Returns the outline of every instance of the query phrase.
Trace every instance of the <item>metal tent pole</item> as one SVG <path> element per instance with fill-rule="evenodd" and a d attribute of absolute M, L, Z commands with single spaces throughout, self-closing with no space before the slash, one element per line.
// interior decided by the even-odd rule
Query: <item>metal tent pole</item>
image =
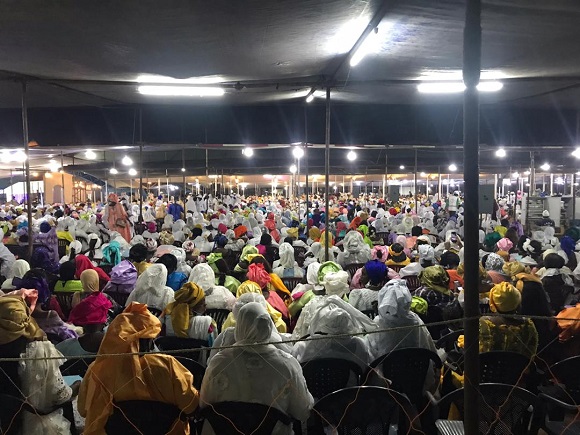
<path fill-rule="evenodd" d="M 325 139 L 325 210 L 325 257 L 325 261 L 329 261 L 329 220 L 330 216 L 329 207 L 329 174 L 330 140 L 330 87 L 327 87 L 326 92 L 326 116 Z"/>
<path fill-rule="evenodd" d="M 30 176 L 30 165 L 29 160 L 30 156 L 29 151 L 29 133 L 28 129 L 27 96 L 27 85 L 24 80 L 22 83 L 22 116 L 23 138 L 25 157 L 25 186 L 27 210 L 28 228 L 28 258 L 31 258 L 33 251 L 33 237 L 32 214 L 31 189 Z"/>
<path fill-rule="evenodd" d="M 140 210 L 138 220 L 139 224 L 143 222 L 143 152 L 142 129 L 142 111 L 140 108 L 139 113 L 139 166 L 140 164 L 139 171 L 139 185 L 138 189 L 139 195 L 139 206 Z"/>
<path fill-rule="evenodd" d="M 417 169 L 417 149 L 415 149 L 414 152 L 414 187 L 415 207 L 415 212 L 417 212 L 418 208 L 418 190 Z"/>
<path fill-rule="evenodd" d="M 477 88 L 480 79 L 481 63 L 481 0 L 467 0 L 466 7 L 463 47 L 463 78 L 466 88 L 464 93 L 463 112 L 464 123 L 463 128 L 464 142 L 465 230 L 464 241 L 465 293 L 464 316 L 465 344 L 464 423 L 466 435 L 479 435 L 479 298 L 478 288 L 479 266 L 478 228 L 479 174 L 479 96 Z"/>

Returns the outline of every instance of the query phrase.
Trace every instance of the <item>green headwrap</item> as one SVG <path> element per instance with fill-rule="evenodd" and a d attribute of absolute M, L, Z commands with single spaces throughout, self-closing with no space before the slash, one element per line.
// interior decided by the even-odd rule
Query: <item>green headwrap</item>
<path fill-rule="evenodd" d="M 426 268 L 420 273 L 419 277 L 421 284 L 428 288 L 435 290 L 446 295 L 450 295 L 450 291 L 448 287 L 449 281 L 449 277 L 443 267 L 439 265 L 434 266 L 430 266 Z"/>

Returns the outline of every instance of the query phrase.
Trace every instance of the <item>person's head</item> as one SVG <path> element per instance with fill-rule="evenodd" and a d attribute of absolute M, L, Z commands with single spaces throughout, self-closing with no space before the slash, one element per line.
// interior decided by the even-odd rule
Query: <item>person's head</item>
<path fill-rule="evenodd" d="M 167 280 L 168 275 L 166 266 L 164 264 L 154 263 L 142 272 L 137 279 L 134 291 L 141 290 L 147 291 L 158 292 L 166 286 Z"/>
<path fill-rule="evenodd" d="M 428 267 L 433 265 L 435 258 L 435 253 L 434 248 L 430 245 L 425 244 L 423 245 L 419 245 L 418 247 L 419 261 L 422 267 Z"/>
<path fill-rule="evenodd" d="M 552 316 L 552 314 L 549 302 L 541 281 L 537 280 L 532 275 L 532 279 L 520 279 L 516 284 L 516 288 L 521 291 L 521 304 L 519 313 L 523 315 Z"/>
<path fill-rule="evenodd" d="M 95 292 L 82 300 L 72 309 L 69 315 L 68 322 L 78 326 L 82 326 L 85 332 L 94 332 L 102 330 L 107 321 L 107 314 L 112 305 L 108 298 L 101 292 Z"/>
<path fill-rule="evenodd" d="M 59 273 L 60 277 L 61 280 L 66 282 L 67 281 L 76 279 L 75 278 L 76 266 L 74 262 L 72 261 L 68 261 L 62 264 L 61 264 Z"/>
<path fill-rule="evenodd" d="M 507 282 L 501 282 L 501 283 L 494 285 L 490 291 L 489 296 L 490 311 L 502 314 L 514 314 L 520 306 L 522 297 L 520 291 L 516 289 L 513 285 Z"/>
<path fill-rule="evenodd" d="M 327 272 L 324 277 L 321 283 L 324 287 L 327 295 L 336 295 L 340 297 L 344 296 L 348 292 L 349 288 L 348 279 L 349 281 L 349 273 L 342 270 L 335 272 Z"/>
<path fill-rule="evenodd" d="M 372 260 L 366 263 L 365 266 L 366 273 L 369 279 L 369 283 L 373 286 L 377 286 L 381 284 L 385 280 L 387 272 L 387 268 L 385 264 L 377 256 L 377 261 Z M 381 256 L 382 255 L 381 250 L 376 255 Z"/>
<path fill-rule="evenodd" d="M 198 227 L 194 227 L 191 231 L 192 233 L 191 238 L 194 239 L 202 236 L 203 231 L 202 229 Z"/>
<path fill-rule="evenodd" d="M 47 303 L 50 299 L 50 292 L 49 285 L 47 279 L 46 273 L 41 269 L 37 268 L 33 268 L 26 272 L 21 281 L 13 279 L 13 285 L 18 288 L 31 289 L 36 289 L 38 292 L 38 302 L 42 305 Z"/>
<path fill-rule="evenodd" d="M 426 268 L 420 273 L 419 278 L 422 285 L 428 288 L 439 292 L 445 294 L 449 294 L 449 277 L 447 273 L 443 267 L 439 265 L 431 266 Z"/>
<path fill-rule="evenodd" d="M 393 279 L 386 283 L 379 292 L 378 297 L 378 310 L 380 318 L 395 317 L 402 317 L 408 315 L 411 305 L 412 297 L 408 288 L 405 280 L 399 279 Z"/>
<path fill-rule="evenodd" d="M 173 254 L 167 253 L 158 258 L 158 259 L 155 264 L 164 264 L 167 270 L 167 274 L 169 275 L 176 271 L 178 262 L 176 257 Z"/>
<path fill-rule="evenodd" d="M 22 297 L 16 295 L 0 296 L 0 345 L 5 345 L 14 342 L 19 339 L 28 341 L 41 340 L 44 338 L 44 333 L 37 324 L 35 320 L 31 316 L 31 311 Z"/>
<path fill-rule="evenodd" d="M 485 269 L 488 271 L 502 272 L 503 266 L 505 262 L 498 254 L 494 253 L 490 253 L 482 259 L 482 263 Z"/>
<path fill-rule="evenodd" d="M 239 309 L 237 314 L 235 331 L 234 333 L 236 342 L 242 344 L 247 344 L 262 343 L 268 341 L 271 337 L 274 325 L 269 314 L 262 304 L 255 302 L 250 302 Z"/>
<path fill-rule="evenodd" d="M 261 238 L 260 239 L 260 245 L 267 246 L 271 245 L 272 241 L 272 237 L 268 234 L 262 234 Z"/>
<path fill-rule="evenodd" d="M 96 271 L 91 269 L 87 269 L 81 273 L 80 278 L 81 284 L 82 282 L 83 291 L 88 292 L 99 292 L 99 277 Z"/>
<path fill-rule="evenodd" d="M 218 234 L 214 239 L 215 246 L 218 248 L 224 248 L 227 244 L 228 240 L 226 236 L 222 234 Z"/>
<path fill-rule="evenodd" d="M 321 306 L 311 319 L 309 327 L 309 332 L 312 337 L 314 334 L 335 335 L 351 333 L 356 330 L 356 326 L 351 316 L 347 311 L 337 304 L 333 303 L 328 303 Z"/>
<path fill-rule="evenodd" d="M 189 281 L 197 284 L 206 292 L 213 288 L 215 285 L 215 272 L 209 264 L 205 263 L 199 263 L 193 267 L 189 277 Z"/>
<path fill-rule="evenodd" d="M 256 283 L 263 289 L 265 289 L 271 280 L 271 278 L 269 274 L 266 270 L 263 264 L 259 263 L 251 263 L 248 268 L 247 277 L 250 280 Z"/>
<path fill-rule="evenodd" d="M 30 266 L 28 262 L 26 260 L 22 259 L 17 259 L 12 266 L 12 271 L 13 277 L 19 278 L 23 278 L 26 273 L 30 270 Z"/>
<path fill-rule="evenodd" d="M 405 261 L 407 257 L 404 251 L 404 246 L 399 243 L 393 243 L 389 248 L 389 255 L 393 261 L 397 263 Z"/>
<path fill-rule="evenodd" d="M 267 310 L 267 305 L 266 301 L 264 297 L 261 293 L 246 293 L 242 294 L 237 298 L 232 309 L 232 315 L 236 320 L 240 309 L 247 304 L 253 302 L 261 304 Z"/>
<path fill-rule="evenodd" d="M 455 253 L 450 251 L 445 251 L 441 256 L 439 263 L 442 266 L 446 269 L 456 270 L 460 263 L 461 263 L 459 255 Z"/>
<path fill-rule="evenodd" d="M 547 270 L 552 268 L 556 269 L 560 269 L 565 266 L 565 262 L 564 258 L 559 255 L 555 253 L 551 253 L 547 255 L 546 255 L 544 259 L 544 266 Z"/>
<path fill-rule="evenodd" d="M 131 247 L 129 251 L 129 260 L 130 260 L 136 263 L 142 262 L 146 260 L 147 258 L 148 250 L 147 252 L 147 247 L 143 244 L 139 243 Z"/>
<path fill-rule="evenodd" d="M 256 255 L 250 262 L 250 264 L 260 264 L 263 266 L 267 273 L 272 273 L 272 268 L 269 262 L 261 255 Z"/>
<path fill-rule="evenodd" d="M 108 202 L 110 206 L 115 206 L 119 201 L 118 195 L 114 193 L 110 193 L 108 197 Z"/>

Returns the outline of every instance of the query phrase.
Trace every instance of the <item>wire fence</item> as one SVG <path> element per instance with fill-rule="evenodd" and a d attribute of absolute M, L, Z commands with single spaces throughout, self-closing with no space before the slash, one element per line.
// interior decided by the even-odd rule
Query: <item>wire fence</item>
<path fill-rule="evenodd" d="M 331 345 L 343 354 L 342 358 L 360 366 L 360 373 L 350 373 L 342 382 L 341 395 L 336 396 L 335 413 L 329 413 L 325 405 L 330 396 L 318 397 L 309 417 L 296 422 L 291 412 L 288 421 L 296 433 L 385 433 L 398 427 L 399 433 L 435 435 L 447 419 L 461 420 L 461 399 L 447 403 L 445 394 L 475 381 L 462 376 L 462 350 L 455 340 L 460 334 L 459 328 L 466 318 L 425 324 L 385 328 L 350 334 L 320 335 L 282 341 L 289 346 L 307 342 L 314 350 L 302 364 L 302 370 L 305 374 L 317 360 L 328 358 L 326 353 Z M 572 433 L 580 427 L 580 356 L 571 358 L 570 369 L 562 371 L 557 358 L 545 356 L 547 350 L 559 340 L 555 337 L 538 349 L 528 348 L 525 363 L 511 367 L 498 357 L 495 367 L 489 363 L 484 366 L 483 383 L 477 382 L 480 393 L 481 433 L 528 434 L 544 430 L 547 434 Z M 243 377 L 246 372 L 243 359 L 249 351 L 255 365 L 280 378 L 270 384 L 273 390 L 267 400 L 256 396 L 251 402 L 265 404 L 264 413 L 255 415 L 255 428 L 249 431 L 241 420 L 215 402 L 206 400 L 210 379 L 194 379 L 195 384 L 202 385 L 198 407 L 204 411 L 180 417 L 190 425 L 191 433 L 200 432 L 204 419 L 220 418 L 229 423 L 232 434 L 261 433 L 270 423 L 272 412 L 289 412 L 280 405 L 305 395 L 292 372 L 285 371 L 275 364 L 263 350 L 265 346 L 278 346 L 280 342 L 225 345 L 211 349 L 221 352 L 234 349 L 233 356 L 220 371 L 212 371 L 211 376 L 215 379 L 235 368 Z M 19 415 L 24 411 L 28 418 L 46 419 L 53 407 L 39 409 L 35 395 L 46 395 L 41 381 L 38 388 L 25 392 L 4 368 L 7 363 L 17 363 L 21 369 L 29 362 L 61 360 L 60 356 L 37 358 L 23 356 L 19 358 L 0 358 L 0 369 L 4 376 L 21 395 L 19 404 L 11 422 L 1 421 L 3 433 L 10 433 L 18 424 Z M 401 344 L 418 329 L 437 327 L 447 327 L 456 334 L 447 342 L 439 342 L 435 360 L 422 366 L 425 356 L 419 352 L 408 351 L 407 363 L 393 368 L 393 362 L 405 361 L 397 356 Z M 376 334 L 387 336 L 396 334 L 400 339 L 377 360 L 373 361 L 354 351 L 347 341 L 357 336 L 365 340 Z M 209 353 L 208 347 L 162 351 L 66 356 L 69 361 L 97 358 L 95 364 L 110 358 L 132 358 L 159 354 L 191 357 L 197 361 L 200 353 Z M 147 416 L 135 417 L 118 405 L 118 393 L 133 381 L 127 378 L 127 383 L 108 393 L 110 407 L 124 416 L 136 433 L 152 433 L 143 423 Z M 383 407 L 390 400 L 394 412 L 390 415 L 383 409 L 382 415 L 366 415 L 363 411 L 377 408 L 369 399 L 374 393 Z M 544 322 L 554 322 L 555 317 L 490 314 L 485 315 L 522 322 L 527 319 Z M 72 433 L 93 432 L 90 425 L 77 414 L 71 427 Z M 520 335 L 505 327 L 505 340 L 527 346 Z M 505 384 L 509 373 L 512 377 L 507 393 L 499 394 L 486 384 Z M 332 367 L 326 367 L 317 375 L 315 366 L 313 372 L 322 383 L 332 376 Z M 95 377 L 90 367 L 91 381 L 107 386 L 107 379 Z M 245 381 L 263 384 L 269 380 L 257 377 Z M 528 402 L 522 399 L 522 388 L 529 393 Z M 306 381 L 307 388 L 314 390 L 321 385 L 309 385 L 310 376 Z M 175 433 L 176 427 L 172 424 L 165 433 Z M 357 413 L 363 414 L 368 421 L 363 423 Z M 49 430 L 43 433 L 69 433 Z M 347 395 L 342 388 L 353 388 Z M 419 384 L 421 392 L 412 391 Z M 558 406 L 557 400 L 569 406 Z M 558 320 L 580 321 L 574 318 Z M 521 407 L 514 411 L 515 402 Z M 47 373 L 59 377 L 60 373 Z M 358 425 L 359 432 L 353 430 Z"/>

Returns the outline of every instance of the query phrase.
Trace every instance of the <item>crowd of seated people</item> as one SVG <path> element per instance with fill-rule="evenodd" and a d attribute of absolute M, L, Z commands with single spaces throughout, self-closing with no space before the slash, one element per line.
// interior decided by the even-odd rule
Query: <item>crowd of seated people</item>
<path fill-rule="evenodd" d="M 306 422 L 315 402 L 301 368 L 321 358 L 353 362 L 360 374 L 372 369 L 387 377 L 373 362 L 403 348 L 431 350 L 440 362 L 431 363 L 423 388 L 436 394 L 441 380 L 438 371 L 448 352 L 435 343 L 447 333 L 460 330 L 465 296 L 463 267 L 462 210 L 445 220 L 433 205 L 423 204 L 418 210 L 402 205 L 363 201 L 336 202 L 328 214 L 319 206 L 307 215 L 303 207 L 282 207 L 280 202 L 235 197 L 203 202 L 193 199 L 165 214 L 159 200 L 148 202 L 140 217 L 138 207 L 113 196 L 106 207 L 128 221 L 129 231 L 118 232 L 98 207 L 67 208 L 61 217 L 55 217 L 61 208 L 53 207 L 35 215 L 34 230 L 40 234 L 55 233 L 57 240 L 68 240 L 69 246 L 60 258 L 54 259 L 55 246 L 47 246 L 30 259 L 10 248 L 10 230 L 1 245 L 3 280 L 0 298 L 0 365 L 3 371 L 2 384 L 10 395 L 26 397 L 35 408 L 48 411 L 71 401 L 77 418 L 67 421 L 62 407 L 37 417 L 26 410 L 19 419 L 18 433 L 70 433 L 74 424 L 86 434 L 103 434 L 116 402 L 135 400 L 159 401 L 176 406 L 187 418 L 177 419 L 169 433 L 217 433 L 208 421 L 196 429 L 204 410 L 222 402 L 249 402 L 272 406 L 295 420 Z M 480 230 L 480 271 L 477 290 L 482 314 L 479 320 L 479 352 L 501 351 L 515 352 L 548 365 L 578 354 L 580 334 L 578 301 L 580 230 L 571 227 L 559 240 L 548 227 L 525 235 L 515 220 L 485 221 Z M 85 358 L 91 366 L 75 380 L 61 374 L 59 367 L 74 359 Z M 187 353 L 177 355 L 162 346 L 164 337 L 175 337 Z M 203 380 L 195 378 L 182 355 L 206 368 Z M 278 421 L 274 434 L 293 433 L 292 423 Z M 352 372 L 343 387 L 359 386 L 366 380 Z M 455 354 L 463 353 L 464 337 L 458 333 L 453 344 Z M 20 365 L 1 360 L 14 357 L 35 358 Z M 42 379 L 43 394 L 33 389 L 33 379 Z M 460 389 L 463 378 L 458 372 L 453 384 Z"/>

